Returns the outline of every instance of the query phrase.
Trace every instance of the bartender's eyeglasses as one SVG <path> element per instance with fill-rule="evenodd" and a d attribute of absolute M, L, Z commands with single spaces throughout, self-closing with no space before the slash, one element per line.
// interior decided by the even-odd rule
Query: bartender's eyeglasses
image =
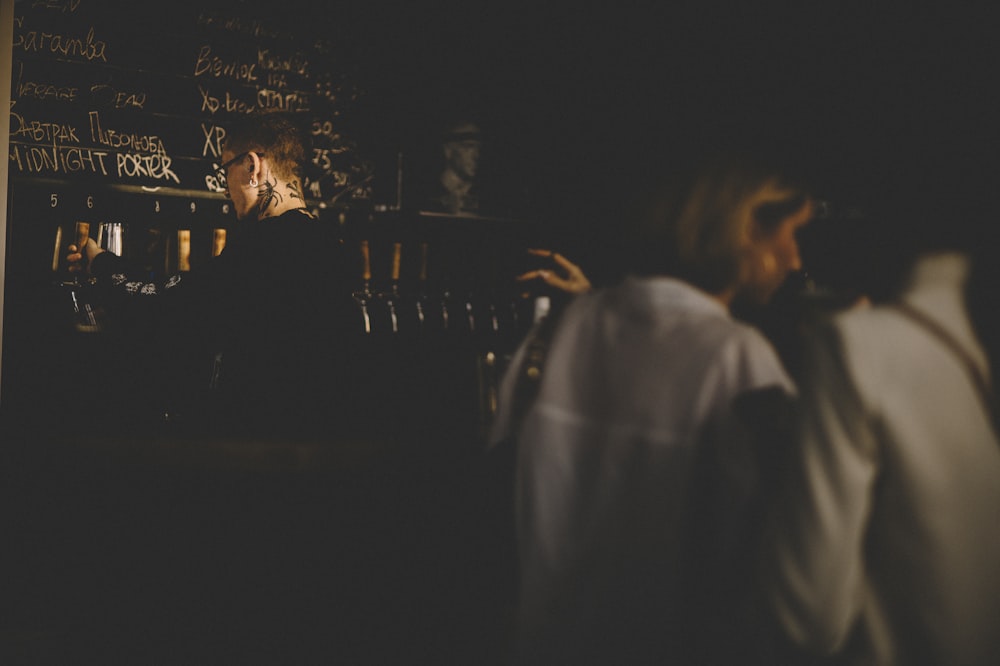
<path fill-rule="evenodd" d="M 245 158 L 252 151 L 246 151 L 239 154 L 219 167 L 216 172 L 217 182 L 224 187 L 228 187 L 227 176 L 227 172 L 230 167 Z M 260 152 L 254 153 L 259 157 L 263 157 L 266 153 Z"/>

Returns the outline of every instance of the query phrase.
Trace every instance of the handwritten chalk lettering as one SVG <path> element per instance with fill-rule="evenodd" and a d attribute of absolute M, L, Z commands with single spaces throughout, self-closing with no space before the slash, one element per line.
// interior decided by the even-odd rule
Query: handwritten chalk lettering
<path fill-rule="evenodd" d="M 321 171 L 327 171 L 332 168 L 333 164 L 328 151 L 320 149 L 314 148 L 313 153 L 312 163 L 319 167 Z"/>
<path fill-rule="evenodd" d="M 140 135 L 133 133 L 121 132 L 114 129 L 105 129 L 101 127 L 99 112 L 89 111 L 91 138 L 96 142 L 114 149 L 128 148 L 145 153 L 166 154 L 162 141 L 155 135 Z"/>
<path fill-rule="evenodd" d="M 92 95 L 95 102 L 100 105 L 107 106 L 118 109 L 127 108 L 136 108 L 140 109 L 144 108 L 147 97 L 147 93 L 137 92 L 130 92 L 117 90 L 111 86 L 106 84 L 94 84 L 90 89 Z"/>
<path fill-rule="evenodd" d="M 341 140 L 341 137 L 338 133 L 330 137 L 331 145 L 323 150 L 324 153 L 335 155 L 343 154 L 350 151 L 351 147 Z"/>
<path fill-rule="evenodd" d="M 221 105 L 219 98 L 211 95 L 208 90 L 199 85 L 198 90 L 202 97 L 202 102 L 201 111 L 206 111 L 213 114 L 217 112 Z"/>
<path fill-rule="evenodd" d="M 205 184 L 208 191 L 218 193 L 222 193 L 226 191 L 227 187 L 224 181 L 218 178 L 213 174 L 205 175 Z"/>
<path fill-rule="evenodd" d="M 90 61 L 99 60 L 107 63 L 107 58 L 105 53 L 107 45 L 104 41 L 95 39 L 95 30 L 92 26 L 83 38 L 66 35 L 34 31 L 15 34 L 13 46 L 15 51 L 19 49 L 25 52 L 41 52 L 46 51 L 69 58 L 80 58 Z"/>
<path fill-rule="evenodd" d="M 290 56 L 273 55 L 269 49 L 258 49 L 258 62 L 262 71 L 269 72 L 286 72 L 296 74 L 302 76 L 307 76 L 309 65 L 309 61 L 305 55 L 301 53 L 297 53 Z"/>
<path fill-rule="evenodd" d="M 204 25 L 229 32 L 246 35 L 256 38 L 277 38 L 282 34 L 260 20 L 254 19 L 245 19 L 241 17 L 226 17 L 222 18 L 209 14 L 203 14 L 198 15 L 197 25 Z"/>
<path fill-rule="evenodd" d="M 285 73 L 268 73 L 265 78 L 265 83 L 268 88 L 283 89 L 288 88 L 288 82 Z"/>
<path fill-rule="evenodd" d="M 21 98 L 32 98 L 41 100 L 52 99 L 70 102 L 77 100 L 78 88 L 74 87 L 64 87 L 38 82 L 26 82 L 17 85 L 17 96 Z"/>
<path fill-rule="evenodd" d="M 37 121 L 27 121 L 19 114 L 11 110 L 12 127 L 11 136 L 25 139 L 38 143 L 54 144 L 65 143 L 81 143 L 76 134 L 76 128 L 72 126 L 63 124 Z"/>
<path fill-rule="evenodd" d="M 335 184 L 340 185 L 346 183 L 347 175 L 333 171 L 335 164 L 335 156 L 349 152 L 352 148 L 345 143 L 339 143 L 340 134 L 333 134 L 331 138 L 334 139 L 335 146 L 327 148 L 313 148 L 312 163 L 316 165 L 320 171 L 325 173 L 329 172 L 333 174 L 335 180 Z"/>
<path fill-rule="evenodd" d="M 241 62 L 237 60 L 225 61 L 221 58 L 211 55 L 211 46 L 203 46 L 200 50 L 195 64 L 194 76 L 201 76 L 206 75 L 216 78 L 229 78 L 243 82 L 252 83 L 257 81 L 256 67 L 258 63 L 251 63 Z"/>
<path fill-rule="evenodd" d="M 255 110 L 255 106 L 252 102 L 248 102 L 244 100 L 233 97 L 230 92 L 227 92 L 225 96 L 224 109 L 230 113 L 249 113 Z"/>
<path fill-rule="evenodd" d="M 222 148 L 221 147 L 226 135 L 226 131 L 223 127 L 201 123 L 201 128 L 204 140 L 202 152 L 202 156 L 217 158 L 221 157 Z"/>
<path fill-rule="evenodd" d="M 339 133 L 335 132 L 332 121 L 322 121 L 314 120 L 311 125 L 311 134 L 314 136 L 325 136 L 333 138 L 339 138 Z"/>
<path fill-rule="evenodd" d="M 232 96 L 230 92 L 226 92 L 224 98 L 222 98 L 212 95 L 209 90 L 199 86 L 198 89 L 202 97 L 201 111 L 214 114 L 220 111 L 224 111 L 230 113 L 250 113 L 256 108 L 253 102 L 249 102 Z"/>
<path fill-rule="evenodd" d="M 351 149 L 344 147 L 338 150 L 314 148 L 313 151 L 312 163 L 316 165 L 322 173 L 329 172 L 334 168 L 335 164 L 334 156 L 347 152 Z"/>
<path fill-rule="evenodd" d="M 47 9 L 61 11 L 64 13 L 71 12 L 69 13 L 75 12 L 83 0 L 35 0 L 32 4 L 33 8 L 41 6 Z"/>
<path fill-rule="evenodd" d="M 117 173 L 119 177 L 145 177 L 157 180 L 170 180 L 179 184 L 180 180 L 170 168 L 172 160 L 168 155 L 162 154 L 143 155 L 134 153 L 117 153 L 116 158 Z"/>
<path fill-rule="evenodd" d="M 307 94 L 296 92 L 287 93 L 287 94 L 272 90 L 264 89 L 260 89 L 257 93 L 257 104 L 260 109 L 279 109 L 287 111 L 294 111 L 298 112 L 311 110 L 310 99 Z"/>
<path fill-rule="evenodd" d="M 69 174 L 82 172 L 95 173 L 103 175 L 109 175 L 104 159 L 109 153 L 85 148 L 52 146 L 51 148 L 38 146 L 12 146 L 10 161 L 15 164 L 20 172 L 37 173 L 65 173 Z"/>

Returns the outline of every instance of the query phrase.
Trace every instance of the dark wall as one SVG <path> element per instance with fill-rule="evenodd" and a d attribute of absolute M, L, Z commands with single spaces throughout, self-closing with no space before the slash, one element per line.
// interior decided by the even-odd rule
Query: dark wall
<path fill-rule="evenodd" d="M 415 3 L 407 9 L 365 14 L 356 25 L 373 37 L 367 43 L 373 114 L 405 142 L 414 140 L 444 106 L 465 104 L 481 112 L 496 135 L 497 157 L 526 194 L 534 215 L 556 226 L 560 238 L 597 235 L 614 228 L 621 201 L 638 178 L 665 161 L 682 158 L 702 146 L 739 140 L 758 150 L 775 152 L 811 181 L 822 195 L 843 205 L 868 205 L 891 193 L 896 200 L 925 191 L 927 182 L 962 180 L 996 166 L 990 155 L 997 138 L 991 76 L 999 56 L 985 17 L 943 9 L 893 13 L 871 9 L 852 11 L 833 5 L 778 9 L 709 7 L 702 3 L 587 3 L 566 7 L 494 3 L 484 10 L 457 3 Z"/>

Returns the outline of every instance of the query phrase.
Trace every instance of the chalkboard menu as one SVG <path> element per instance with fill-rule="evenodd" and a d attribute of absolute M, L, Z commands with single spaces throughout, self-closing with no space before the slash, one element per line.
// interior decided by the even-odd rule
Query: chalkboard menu
<path fill-rule="evenodd" d="M 14 9 L 12 95 L 10 114 L 10 173 L 13 181 L 31 180 L 83 187 L 94 198 L 108 190 L 203 199 L 223 199 L 223 189 L 215 177 L 228 119 L 259 109 L 280 109 L 301 115 L 303 129 L 313 137 L 312 163 L 306 181 L 307 195 L 316 205 L 370 197 L 374 170 L 357 137 L 355 110 L 364 93 L 344 42 L 310 24 L 305 16 L 291 12 L 286 3 L 257 4 L 212 2 L 128 3 L 87 0 L 16 0 Z"/>

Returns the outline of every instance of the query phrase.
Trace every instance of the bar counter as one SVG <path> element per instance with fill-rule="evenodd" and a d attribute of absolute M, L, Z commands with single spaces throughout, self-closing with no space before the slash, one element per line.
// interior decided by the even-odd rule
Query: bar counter
<path fill-rule="evenodd" d="M 439 446 L 405 442 L 382 446 L 338 441 L 241 441 L 168 434 L 105 437 L 64 434 L 40 435 L 6 428 L 1 451 L 5 580 L 0 635 L 0 660 L 9 663 L 78 663 L 85 659 L 107 663 L 502 663 L 509 625 L 514 575 L 508 499 L 508 464 L 471 447 Z"/>

